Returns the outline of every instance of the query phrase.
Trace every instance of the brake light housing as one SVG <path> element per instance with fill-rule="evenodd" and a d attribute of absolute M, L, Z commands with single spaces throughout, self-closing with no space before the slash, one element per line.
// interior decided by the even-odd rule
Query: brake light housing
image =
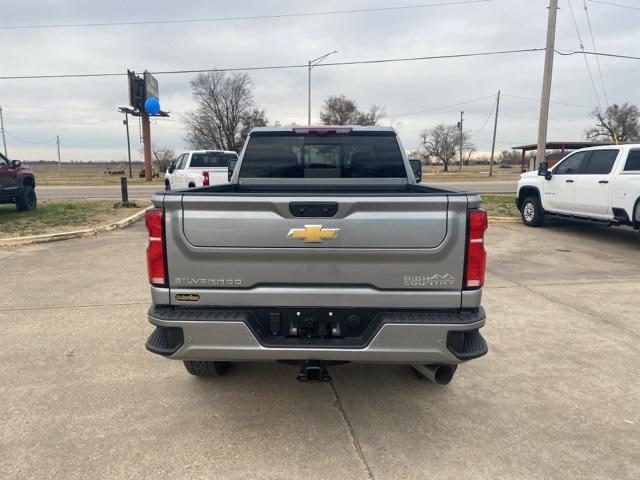
<path fill-rule="evenodd" d="M 467 237 L 464 288 L 468 290 L 477 289 L 482 287 L 484 283 L 486 266 L 486 252 L 484 246 L 484 235 L 488 226 L 488 216 L 486 211 L 479 209 L 468 211 Z"/>
<path fill-rule="evenodd" d="M 168 282 L 166 273 L 165 258 L 164 210 L 159 208 L 151 208 L 146 210 L 145 215 L 145 225 L 147 229 L 149 242 L 146 252 L 147 266 L 149 283 L 154 286 L 161 287 L 166 287 Z"/>
<path fill-rule="evenodd" d="M 209 173 L 208 171 L 204 171 L 202 172 L 203 180 L 203 186 L 209 186 L 210 184 L 210 180 Z"/>

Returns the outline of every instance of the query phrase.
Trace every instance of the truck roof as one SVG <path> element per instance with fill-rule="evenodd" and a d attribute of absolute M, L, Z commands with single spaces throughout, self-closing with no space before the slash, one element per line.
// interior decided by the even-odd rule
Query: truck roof
<path fill-rule="evenodd" d="M 382 126 L 370 126 L 348 125 L 295 125 L 291 126 L 276 126 L 256 127 L 251 130 L 251 133 L 256 132 L 291 132 L 295 130 L 304 130 L 309 129 L 313 130 L 328 129 L 350 129 L 353 131 L 387 132 L 395 132 L 394 127 Z"/>
<path fill-rule="evenodd" d="M 234 154 L 238 154 L 234 151 L 218 150 L 213 149 L 215 150 L 189 150 L 183 153 L 191 153 L 189 154 L 198 153 L 221 153 Z"/>

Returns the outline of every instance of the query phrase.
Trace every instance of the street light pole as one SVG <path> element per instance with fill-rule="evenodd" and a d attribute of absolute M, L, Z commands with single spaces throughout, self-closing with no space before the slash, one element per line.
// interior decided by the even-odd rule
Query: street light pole
<path fill-rule="evenodd" d="M 308 66 L 308 121 L 308 125 L 311 125 L 311 67 L 311 62 L 309 59 Z"/>
<path fill-rule="evenodd" d="M 463 168 L 463 123 L 464 119 L 463 118 L 464 113 L 462 110 L 460 113 L 460 120 L 459 124 L 460 130 L 460 149 L 459 154 L 460 162 L 459 171 L 461 172 Z"/>
<path fill-rule="evenodd" d="M 339 53 L 335 50 L 327 53 L 315 59 L 308 61 L 308 124 L 311 125 L 311 72 L 312 68 L 318 65 L 325 59 L 332 54 Z"/>

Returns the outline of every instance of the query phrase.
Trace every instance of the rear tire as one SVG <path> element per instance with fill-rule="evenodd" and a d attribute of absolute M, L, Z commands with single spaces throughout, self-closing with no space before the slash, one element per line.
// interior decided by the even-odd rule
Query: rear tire
<path fill-rule="evenodd" d="M 226 373 L 229 370 L 231 363 L 229 362 L 209 361 L 183 361 L 184 365 L 186 369 L 191 375 L 203 377 L 218 377 Z"/>
<path fill-rule="evenodd" d="M 526 197 L 522 204 L 521 211 L 521 216 L 523 224 L 530 227 L 539 227 L 544 223 L 545 217 L 544 211 L 541 204 L 539 196 Z"/>
<path fill-rule="evenodd" d="M 30 186 L 23 186 L 22 190 L 15 200 L 17 210 L 21 211 L 25 211 L 34 210 L 37 206 L 37 197 L 34 189 Z"/>
<path fill-rule="evenodd" d="M 165 189 L 166 191 L 170 191 L 171 189 L 170 183 L 169 181 L 165 181 Z"/>

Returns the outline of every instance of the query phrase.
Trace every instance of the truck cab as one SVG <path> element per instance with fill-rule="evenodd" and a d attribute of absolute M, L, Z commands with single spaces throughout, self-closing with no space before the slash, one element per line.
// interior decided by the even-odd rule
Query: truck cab
<path fill-rule="evenodd" d="M 521 213 L 523 224 L 534 227 L 542 225 L 546 216 L 569 219 L 581 220 L 610 225 L 629 225 L 637 229 L 640 228 L 640 144 L 629 144 L 592 147 L 578 150 L 567 155 L 550 170 L 544 162 L 537 172 L 530 172 L 522 174 L 518 184 L 516 204 Z"/>

